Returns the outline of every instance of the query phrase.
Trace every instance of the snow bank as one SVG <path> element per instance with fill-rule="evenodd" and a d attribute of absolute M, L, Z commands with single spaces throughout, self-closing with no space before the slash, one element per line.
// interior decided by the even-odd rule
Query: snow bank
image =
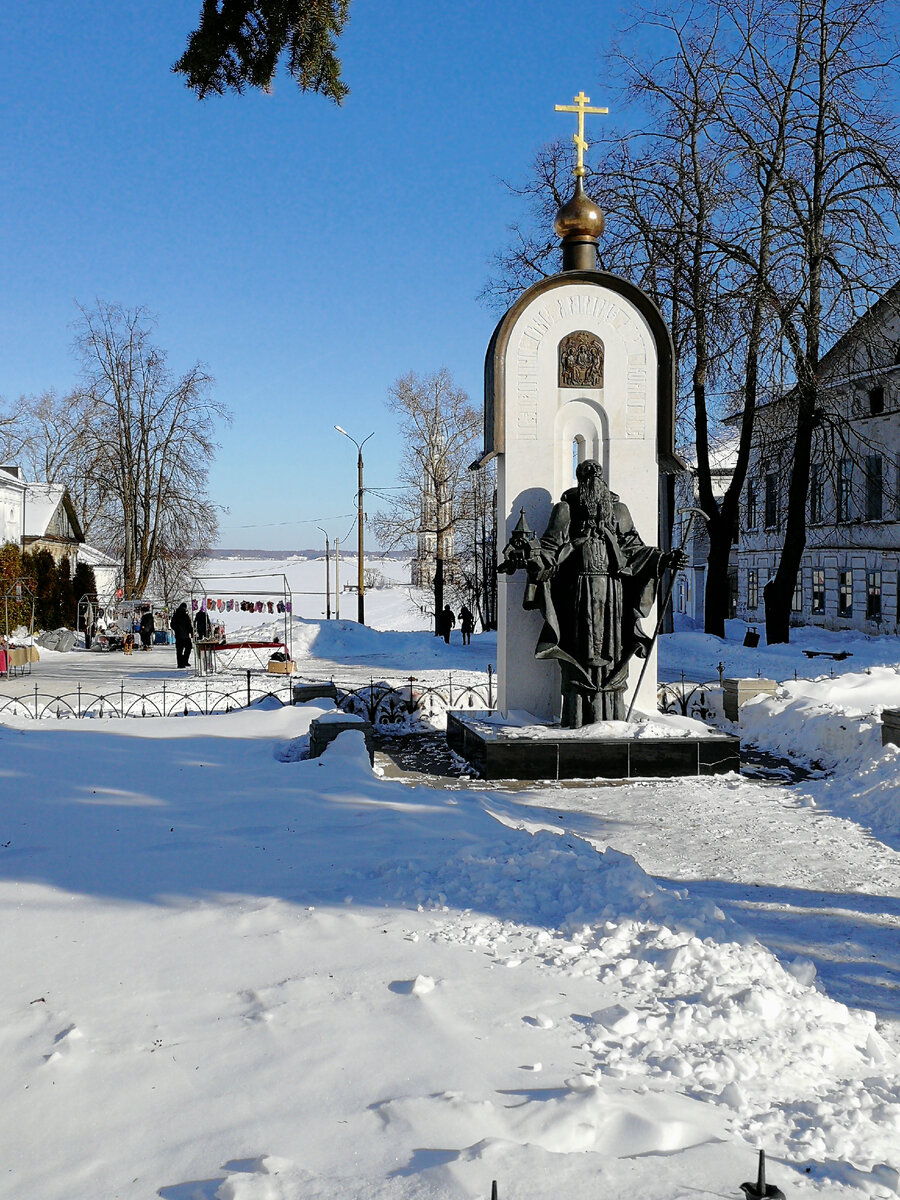
<path fill-rule="evenodd" d="M 849 672 L 834 678 L 825 675 L 816 680 L 789 681 L 779 687 L 775 697 L 756 697 L 741 707 L 739 731 L 743 742 L 806 765 L 816 772 L 829 771 L 830 778 L 818 787 L 810 785 L 810 792 L 815 801 L 868 826 L 876 835 L 893 846 L 900 846 L 900 790 L 897 786 L 898 748 L 881 744 L 881 715 L 883 708 L 900 706 L 900 670 L 882 666 L 863 672 Z"/>

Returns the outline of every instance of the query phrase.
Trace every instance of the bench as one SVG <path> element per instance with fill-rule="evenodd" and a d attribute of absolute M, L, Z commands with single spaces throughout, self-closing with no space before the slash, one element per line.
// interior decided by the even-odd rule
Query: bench
<path fill-rule="evenodd" d="M 852 657 L 852 652 L 844 651 L 833 652 L 818 650 L 803 650 L 803 654 L 808 658 L 823 657 L 831 659 L 835 661 L 842 661 L 848 657 Z"/>

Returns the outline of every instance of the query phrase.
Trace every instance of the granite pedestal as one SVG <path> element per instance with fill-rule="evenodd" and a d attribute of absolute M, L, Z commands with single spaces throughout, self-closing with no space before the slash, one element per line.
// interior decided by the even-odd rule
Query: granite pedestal
<path fill-rule="evenodd" d="M 447 712 L 447 742 L 451 749 L 465 759 L 482 778 L 530 780 L 661 778 L 721 774 L 740 770 L 740 738 L 711 730 L 702 736 L 624 738 L 577 736 L 577 731 L 559 730 L 560 737 L 554 737 L 550 726 L 539 737 L 529 738 L 521 728 L 485 723 L 485 718 L 496 716 L 486 712 Z"/>
<path fill-rule="evenodd" d="M 292 688 L 293 702 L 296 705 L 319 699 L 327 699 L 333 701 L 337 700 L 337 692 L 336 685 L 331 681 L 309 682 L 298 681 L 294 683 Z"/>
<path fill-rule="evenodd" d="M 885 708 L 882 712 L 882 746 L 892 744 L 900 747 L 900 709 L 894 708 Z"/>
<path fill-rule="evenodd" d="M 311 720 L 309 732 L 309 758 L 319 757 L 330 743 L 342 732 L 352 730 L 363 733 L 370 761 L 374 763 L 374 751 L 373 728 L 370 722 L 355 714 L 333 711 Z"/>
<path fill-rule="evenodd" d="M 763 678 L 725 678 L 723 682 L 723 710 L 727 719 L 733 722 L 738 722 L 740 707 L 748 700 L 759 694 L 771 696 L 775 695 L 777 685 L 775 680 Z"/>

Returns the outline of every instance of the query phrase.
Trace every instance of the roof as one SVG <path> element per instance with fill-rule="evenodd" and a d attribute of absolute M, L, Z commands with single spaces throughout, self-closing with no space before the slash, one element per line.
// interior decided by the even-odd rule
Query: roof
<path fill-rule="evenodd" d="M 894 311 L 900 303 L 900 280 L 894 284 L 867 309 L 831 347 L 820 359 L 818 365 L 820 375 L 825 373 L 844 352 L 851 349 L 860 336 L 870 328 L 878 325 L 885 315 L 885 310 Z"/>
<path fill-rule="evenodd" d="M 38 538 L 43 537 L 60 505 L 64 507 L 76 539 L 83 542 L 83 536 L 78 518 L 66 489 L 62 484 L 30 483 L 26 485 L 26 497 L 24 523 L 24 538 Z"/>
<path fill-rule="evenodd" d="M 77 553 L 78 561 L 93 567 L 102 567 L 119 568 L 118 560 L 97 548 L 86 543 L 82 543 L 79 547 Z"/>
<path fill-rule="evenodd" d="M 713 474 L 733 474 L 736 465 L 739 443 L 739 436 L 730 432 L 710 441 L 708 449 L 709 466 Z M 696 444 L 686 447 L 680 448 L 678 452 L 690 471 L 696 471 L 698 467 Z"/>
<path fill-rule="evenodd" d="M 13 487 L 15 489 L 24 492 L 28 486 L 23 479 L 14 474 L 6 468 L 0 467 L 0 485 Z"/>

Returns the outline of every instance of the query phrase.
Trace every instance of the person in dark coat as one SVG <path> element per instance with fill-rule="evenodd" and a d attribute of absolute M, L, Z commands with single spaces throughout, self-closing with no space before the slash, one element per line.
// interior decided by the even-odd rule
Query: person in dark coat
<path fill-rule="evenodd" d="M 154 631 L 154 621 L 152 612 L 149 608 L 144 610 L 141 616 L 139 624 L 139 632 L 143 651 L 150 651 Z"/>
<path fill-rule="evenodd" d="M 441 612 L 439 627 L 441 636 L 443 636 L 445 642 L 449 644 L 451 631 L 456 623 L 456 619 L 448 603 Z"/>
<path fill-rule="evenodd" d="M 190 664 L 190 658 L 192 647 L 192 621 L 187 609 L 187 603 L 183 602 L 178 607 L 172 617 L 170 623 L 175 637 L 176 653 L 176 665 L 178 669 L 187 668 Z"/>
<path fill-rule="evenodd" d="M 462 643 L 465 645 L 470 644 L 470 640 L 474 627 L 474 618 L 472 613 L 465 604 L 459 614 L 459 621 L 462 638 Z"/>
<path fill-rule="evenodd" d="M 196 615 L 196 632 L 198 641 L 205 641 L 210 637 L 211 627 L 211 623 L 205 608 L 201 608 Z"/>

